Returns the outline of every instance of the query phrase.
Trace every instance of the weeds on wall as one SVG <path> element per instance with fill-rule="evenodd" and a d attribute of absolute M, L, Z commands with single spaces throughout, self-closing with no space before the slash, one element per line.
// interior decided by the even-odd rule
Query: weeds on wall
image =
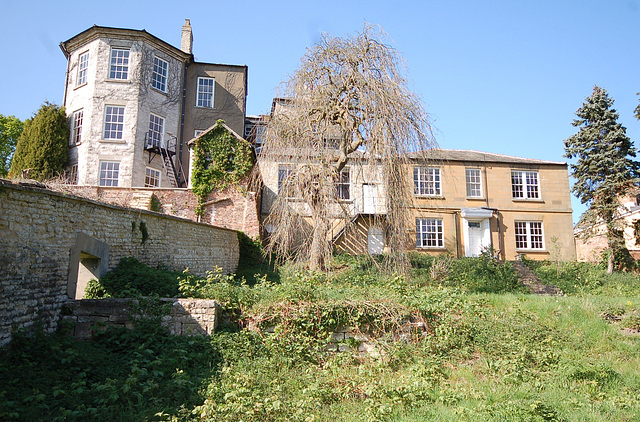
<path fill-rule="evenodd" d="M 139 225 L 139 230 L 141 234 L 141 244 L 143 244 L 144 245 L 149 238 L 149 235 L 147 227 L 145 222 L 140 220 Z"/>
<path fill-rule="evenodd" d="M 202 207 L 208 195 L 215 190 L 222 190 L 238 183 L 248 175 L 253 165 L 253 158 L 251 145 L 247 142 L 234 136 L 224 125 L 224 121 L 218 120 L 215 126 L 208 132 L 195 139 L 192 178 L 192 189 L 198 200 L 198 205 L 195 211 L 197 215 L 202 216 L 204 211 Z"/>

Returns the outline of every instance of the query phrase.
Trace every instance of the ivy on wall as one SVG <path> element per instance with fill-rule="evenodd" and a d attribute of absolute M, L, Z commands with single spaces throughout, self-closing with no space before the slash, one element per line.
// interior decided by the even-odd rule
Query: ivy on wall
<path fill-rule="evenodd" d="M 251 146 L 248 142 L 235 136 L 224 124 L 224 120 L 218 120 L 213 128 L 208 132 L 202 135 L 195 140 L 192 179 L 192 189 L 198 200 L 198 205 L 195 211 L 197 215 L 203 216 L 203 205 L 210 193 L 215 190 L 222 190 L 238 183 L 248 174 L 253 165 L 253 158 Z"/>

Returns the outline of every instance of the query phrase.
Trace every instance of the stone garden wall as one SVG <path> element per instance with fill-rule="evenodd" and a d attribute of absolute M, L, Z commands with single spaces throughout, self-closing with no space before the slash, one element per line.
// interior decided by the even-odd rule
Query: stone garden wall
<path fill-rule="evenodd" d="M 238 187 L 232 187 L 222 191 L 214 191 L 208 197 L 203 207 L 203 214 L 200 218 L 194 213 L 199 201 L 191 189 L 165 188 L 140 188 L 61 185 L 54 188 L 61 191 L 115 205 L 126 207 L 149 209 L 147 205 L 139 201 L 140 196 L 148 195 L 150 201 L 153 195 L 155 211 L 170 215 L 229 229 L 242 231 L 250 237 L 256 239 L 260 237 L 259 209 L 260 195 L 249 190 L 247 180 Z"/>
<path fill-rule="evenodd" d="M 219 321 L 220 305 L 213 300 L 197 299 L 170 299 L 151 300 L 147 303 L 132 299 L 97 299 L 69 300 L 63 305 L 61 320 L 67 324 L 71 335 L 78 338 L 89 338 L 96 332 L 112 327 L 122 327 L 131 328 L 139 316 L 153 316 L 146 313 L 149 308 L 161 312 L 161 324 L 168 328 L 171 334 L 178 335 L 210 335 L 214 333 Z"/>
<path fill-rule="evenodd" d="M 0 346 L 9 342 L 13 331 L 21 329 L 32 330 L 39 322 L 45 332 L 53 332 L 57 327 L 61 308 L 68 299 L 82 297 L 84 284 L 90 278 L 97 278 L 116 265 L 122 257 L 132 256 L 145 263 L 154 266 L 160 263 L 174 270 L 182 270 L 188 267 L 193 273 L 203 275 L 215 266 L 221 267 L 224 272 L 235 272 L 239 256 L 237 232 L 149 211 L 119 207 L 47 190 L 37 185 L 19 184 L 0 179 Z"/>

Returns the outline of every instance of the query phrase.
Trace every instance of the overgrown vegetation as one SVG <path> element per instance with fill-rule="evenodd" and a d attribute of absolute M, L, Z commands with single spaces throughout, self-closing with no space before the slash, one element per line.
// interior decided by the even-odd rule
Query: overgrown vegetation
<path fill-rule="evenodd" d="M 242 139 L 237 138 L 224 124 L 223 120 L 218 120 L 211 130 L 197 138 L 195 142 L 192 177 L 192 189 L 198 200 L 198 205 L 195 211 L 199 216 L 203 214 L 203 205 L 208 195 L 214 190 L 223 190 L 236 184 L 248 175 L 253 165 L 253 156 L 250 144 Z"/>
<path fill-rule="evenodd" d="M 410 255 L 413 271 L 408 276 L 394 276 L 380 270 L 375 260 L 337 255 L 331 273 L 316 273 L 289 264 L 278 268 L 279 281 L 257 274 L 251 283 L 215 270 L 205 280 L 182 274 L 179 290 L 185 295 L 218 299 L 236 320 L 211 337 L 175 338 L 153 324 L 131 331 L 111 330 L 86 343 L 62 337 L 20 337 L 0 355 L 0 420 L 126 420 L 299 421 L 572 421 L 635 420 L 640 416 L 640 344 L 638 316 L 639 282 L 607 275 L 601 267 L 563 263 L 556 280 L 569 280 L 572 273 L 590 280 L 598 274 L 600 287 L 577 289 L 562 297 L 536 296 L 521 292 L 510 266 L 485 257 L 461 260 Z M 557 275 L 555 263 L 539 263 L 531 266 L 550 274 Z M 351 326 L 355 336 L 339 339 L 333 332 Z M 364 342 L 370 346 L 370 354 L 356 351 Z M 252 266 L 245 262 L 247 274 Z"/>
<path fill-rule="evenodd" d="M 640 278 L 636 273 L 624 272 L 615 272 L 609 275 L 605 269 L 607 262 L 597 265 L 589 263 L 572 261 L 555 263 L 544 261 L 525 261 L 526 265 L 530 268 L 547 284 L 557 285 L 564 293 L 575 295 L 633 296 L 640 293 Z"/>
<path fill-rule="evenodd" d="M 111 297 L 130 297 L 145 296 L 178 297 L 178 278 L 182 273 L 169 270 L 165 267 L 159 264 L 156 268 L 145 265 L 133 257 L 126 257 L 121 260 L 116 268 L 101 277 L 99 281 L 91 280 L 87 285 L 84 297 L 93 299 Z"/>
<path fill-rule="evenodd" d="M 132 330 L 122 329 L 110 329 L 95 336 L 91 342 L 73 340 L 63 335 L 47 336 L 39 334 L 32 338 L 17 335 L 8 348 L 0 351 L 0 419 L 6 421 L 86 421 L 121 421 L 164 420 L 161 414 L 180 414 L 202 402 L 199 390 L 211 376 L 218 372 L 221 360 L 217 349 L 208 338 L 171 336 L 157 325 L 143 324 Z"/>

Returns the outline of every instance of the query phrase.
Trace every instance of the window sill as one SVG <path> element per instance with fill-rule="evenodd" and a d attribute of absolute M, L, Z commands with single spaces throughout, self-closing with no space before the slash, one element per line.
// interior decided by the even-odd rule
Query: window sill
<path fill-rule="evenodd" d="M 209 107 L 201 106 L 196 105 L 196 106 L 193 107 L 197 109 L 210 110 L 214 110 L 217 108 L 213 107 Z"/>
<path fill-rule="evenodd" d="M 163 91 L 152 86 L 151 89 L 153 91 L 163 95 L 168 96 L 168 92 L 164 91 Z"/>
<path fill-rule="evenodd" d="M 73 88 L 73 90 L 76 90 L 85 86 L 89 83 L 86 82 L 85 83 L 78 85 Z"/>
<path fill-rule="evenodd" d="M 113 79 L 107 78 L 106 77 L 105 82 L 123 83 L 127 84 L 131 84 L 132 82 L 128 79 Z"/>
<path fill-rule="evenodd" d="M 447 249 L 443 246 L 416 246 L 416 249 L 418 250 L 422 250 L 441 251 L 447 251 Z"/>
<path fill-rule="evenodd" d="M 519 253 L 547 253 L 547 250 L 545 249 L 520 249 L 516 248 L 516 252 Z"/>
<path fill-rule="evenodd" d="M 533 198 L 529 199 L 530 198 L 512 198 L 512 201 L 515 202 L 525 202 L 540 203 L 544 203 L 545 201 L 541 199 L 537 199 Z"/>
<path fill-rule="evenodd" d="M 415 194 L 413 195 L 417 198 L 424 199 L 440 199 L 442 200 L 447 199 L 442 195 L 429 195 L 419 194 Z"/>
<path fill-rule="evenodd" d="M 471 197 L 467 196 L 466 199 L 466 200 L 475 201 L 486 201 L 486 198 L 482 197 Z"/>
<path fill-rule="evenodd" d="M 128 143 L 124 140 L 110 139 L 102 139 L 98 142 L 105 143 L 120 144 L 124 144 Z"/>

